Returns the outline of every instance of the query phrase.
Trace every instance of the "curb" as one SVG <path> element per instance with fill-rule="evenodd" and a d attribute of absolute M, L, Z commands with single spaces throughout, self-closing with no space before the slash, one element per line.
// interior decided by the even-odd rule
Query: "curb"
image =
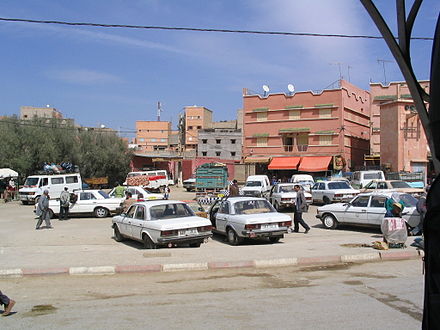
<path fill-rule="evenodd" d="M 183 263 L 169 264 L 133 265 L 100 266 L 88 267 L 32 268 L 0 269 L 0 278 L 9 277 L 37 276 L 58 275 L 110 275 L 128 273 L 174 272 L 191 271 L 198 271 L 247 268 L 269 268 L 295 266 L 308 266 L 328 264 L 363 263 L 369 262 L 405 260 L 423 258 L 425 252 L 421 250 L 415 250 L 413 251 L 398 251 L 394 252 L 386 251 L 350 255 L 334 256 L 278 258 L 242 261 L 220 262 Z"/>

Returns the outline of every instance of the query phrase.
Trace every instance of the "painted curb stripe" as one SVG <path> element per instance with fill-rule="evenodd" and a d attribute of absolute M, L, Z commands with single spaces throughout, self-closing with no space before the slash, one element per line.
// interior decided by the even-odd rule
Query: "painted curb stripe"
<path fill-rule="evenodd" d="M 352 255 L 345 255 L 341 256 L 341 260 L 343 263 L 350 262 L 364 262 L 380 260 L 380 253 L 378 252 L 373 252 L 375 253 L 371 253 Z"/>
<path fill-rule="evenodd" d="M 208 264 L 209 263 L 206 262 L 202 263 L 192 263 L 172 264 L 166 264 L 162 265 L 162 271 L 165 272 L 185 271 L 200 270 L 208 270 Z"/>
<path fill-rule="evenodd" d="M 320 257 L 311 257 L 299 258 L 298 261 L 298 265 L 311 265 L 315 264 L 334 263 L 341 263 L 341 256 L 324 256 Z"/>
<path fill-rule="evenodd" d="M 51 275 L 68 274 L 69 272 L 69 268 L 65 267 L 67 268 L 56 268 L 36 269 L 23 269 L 23 275 Z"/>
<path fill-rule="evenodd" d="M 397 252 L 391 252 L 393 253 L 387 252 L 380 252 L 381 259 L 384 260 L 391 260 L 406 259 L 419 258 L 420 256 L 418 251 L 401 251 Z"/>
<path fill-rule="evenodd" d="M 139 273 L 146 272 L 161 272 L 162 270 L 162 265 L 158 264 L 154 265 L 125 265 L 115 266 L 115 272 L 118 273 L 132 273 L 141 272 Z"/>
<path fill-rule="evenodd" d="M 20 269 L 6 269 L 4 270 L 0 270 L 0 276 L 22 276 L 23 274 L 22 270 Z"/>
<path fill-rule="evenodd" d="M 113 266 L 100 266 L 96 267 L 73 267 L 69 268 L 69 274 L 72 275 L 95 275 L 114 274 L 115 272 L 115 267 Z"/>
<path fill-rule="evenodd" d="M 208 264 L 208 268 L 211 269 L 218 269 L 237 268 L 253 268 L 255 264 L 254 261 L 238 261 L 234 262 L 209 262 Z"/>
<path fill-rule="evenodd" d="M 254 260 L 254 264 L 256 268 L 274 267 L 293 266 L 298 264 L 298 259 L 296 258 L 282 258 L 278 259 L 272 259 Z"/>

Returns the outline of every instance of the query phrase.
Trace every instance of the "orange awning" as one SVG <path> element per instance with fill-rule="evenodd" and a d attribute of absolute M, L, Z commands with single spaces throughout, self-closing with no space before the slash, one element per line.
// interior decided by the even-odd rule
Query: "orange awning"
<path fill-rule="evenodd" d="M 309 172 L 317 172 L 324 171 L 328 170 L 329 164 L 333 157 L 329 156 L 309 156 L 307 157 L 302 157 L 301 162 L 299 166 L 298 171 Z"/>
<path fill-rule="evenodd" d="M 274 157 L 268 167 L 269 170 L 282 170 L 297 169 L 299 163 L 301 158 L 299 157 Z"/>

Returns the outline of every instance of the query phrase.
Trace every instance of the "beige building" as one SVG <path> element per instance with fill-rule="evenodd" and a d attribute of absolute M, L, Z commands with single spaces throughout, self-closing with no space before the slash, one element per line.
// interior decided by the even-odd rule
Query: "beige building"
<path fill-rule="evenodd" d="M 169 148 L 169 142 L 171 131 L 171 122 L 167 121 L 136 121 L 136 139 L 137 149 L 144 152 L 163 151 L 167 151 Z"/>
<path fill-rule="evenodd" d="M 20 108 L 20 119 L 25 120 L 35 118 L 35 117 L 40 118 L 51 118 L 62 119 L 63 115 L 56 108 L 47 106 L 48 107 L 37 107 L 27 106 L 23 106 L 21 107 Z"/>
<path fill-rule="evenodd" d="M 207 129 L 212 127 L 212 121 L 213 115 L 212 111 L 205 107 L 199 106 L 186 106 L 185 109 L 185 147 L 187 150 L 196 149 L 198 142 L 198 130 L 203 129 Z"/>

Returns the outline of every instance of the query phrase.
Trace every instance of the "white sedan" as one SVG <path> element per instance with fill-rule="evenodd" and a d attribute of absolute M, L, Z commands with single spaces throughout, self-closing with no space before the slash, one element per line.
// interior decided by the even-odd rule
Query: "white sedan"
<path fill-rule="evenodd" d="M 319 203 L 328 204 L 332 202 L 341 202 L 350 201 L 352 198 L 360 193 L 360 191 L 352 188 L 347 181 L 324 181 L 315 183 L 312 189 L 312 197 L 314 203 Z"/>
<path fill-rule="evenodd" d="M 132 198 L 136 200 L 155 200 L 159 199 L 159 200 L 164 198 L 164 195 L 159 193 L 152 193 L 145 189 L 139 186 L 127 186 L 129 187 L 124 187 L 126 192 L 130 192 L 132 194 Z M 115 195 L 115 188 L 114 188 L 110 191 L 109 195 L 112 197 L 116 196 Z"/>
<path fill-rule="evenodd" d="M 158 246 L 166 246 L 170 247 L 183 244 L 188 244 L 192 247 L 199 247 L 202 242 L 207 242 L 208 238 L 212 236 L 211 227 L 211 223 L 208 219 L 196 216 L 187 204 L 181 201 L 163 200 L 150 200 L 152 201 L 138 202 L 132 205 L 126 213 L 113 217 L 112 222 L 115 240 L 119 242 L 127 238 L 138 241 L 143 242 L 145 248 L 152 249 Z"/>
<path fill-rule="evenodd" d="M 101 190 L 84 190 L 72 193 L 71 192 L 71 202 L 69 208 L 69 214 L 93 214 L 95 217 L 102 218 L 106 217 L 112 213 L 115 213 L 121 205 L 123 199 L 119 198 L 111 198 L 108 194 Z M 59 214 L 60 210 L 60 204 L 59 199 L 49 201 L 49 211 L 52 217 Z M 73 194 L 74 198 L 72 198 Z"/>
<path fill-rule="evenodd" d="M 289 215 L 278 213 L 268 201 L 264 198 L 244 197 L 229 197 L 224 199 L 218 200 L 212 205 L 209 211 L 209 217 L 213 226 L 213 231 L 226 236 L 228 241 L 232 245 L 238 245 L 246 238 L 256 239 L 259 238 L 268 238 L 272 243 L 276 243 L 283 237 L 292 223 L 292 221 Z"/>
<path fill-rule="evenodd" d="M 386 212 L 385 205 L 387 198 L 391 198 L 392 192 L 376 192 L 372 193 L 364 193 L 360 194 L 351 201 L 347 203 L 339 203 L 327 205 L 318 208 L 316 217 L 320 219 L 325 227 L 329 229 L 335 229 L 341 224 L 376 226 L 380 226 L 384 217 Z M 400 201 L 404 204 L 403 217 L 410 227 L 414 227 L 418 225 L 420 221 L 420 216 L 416 209 L 417 199 L 410 195 L 405 193 L 399 193 Z"/>
<path fill-rule="evenodd" d="M 273 186 L 269 194 L 268 200 L 274 207 L 278 212 L 283 208 L 292 207 L 294 206 L 297 194 L 294 190 L 294 186 L 298 183 L 280 183 Z M 308 205 L 312 203 L 312 196 L 308 191 L 303 191 L 305 197 Z"/>

